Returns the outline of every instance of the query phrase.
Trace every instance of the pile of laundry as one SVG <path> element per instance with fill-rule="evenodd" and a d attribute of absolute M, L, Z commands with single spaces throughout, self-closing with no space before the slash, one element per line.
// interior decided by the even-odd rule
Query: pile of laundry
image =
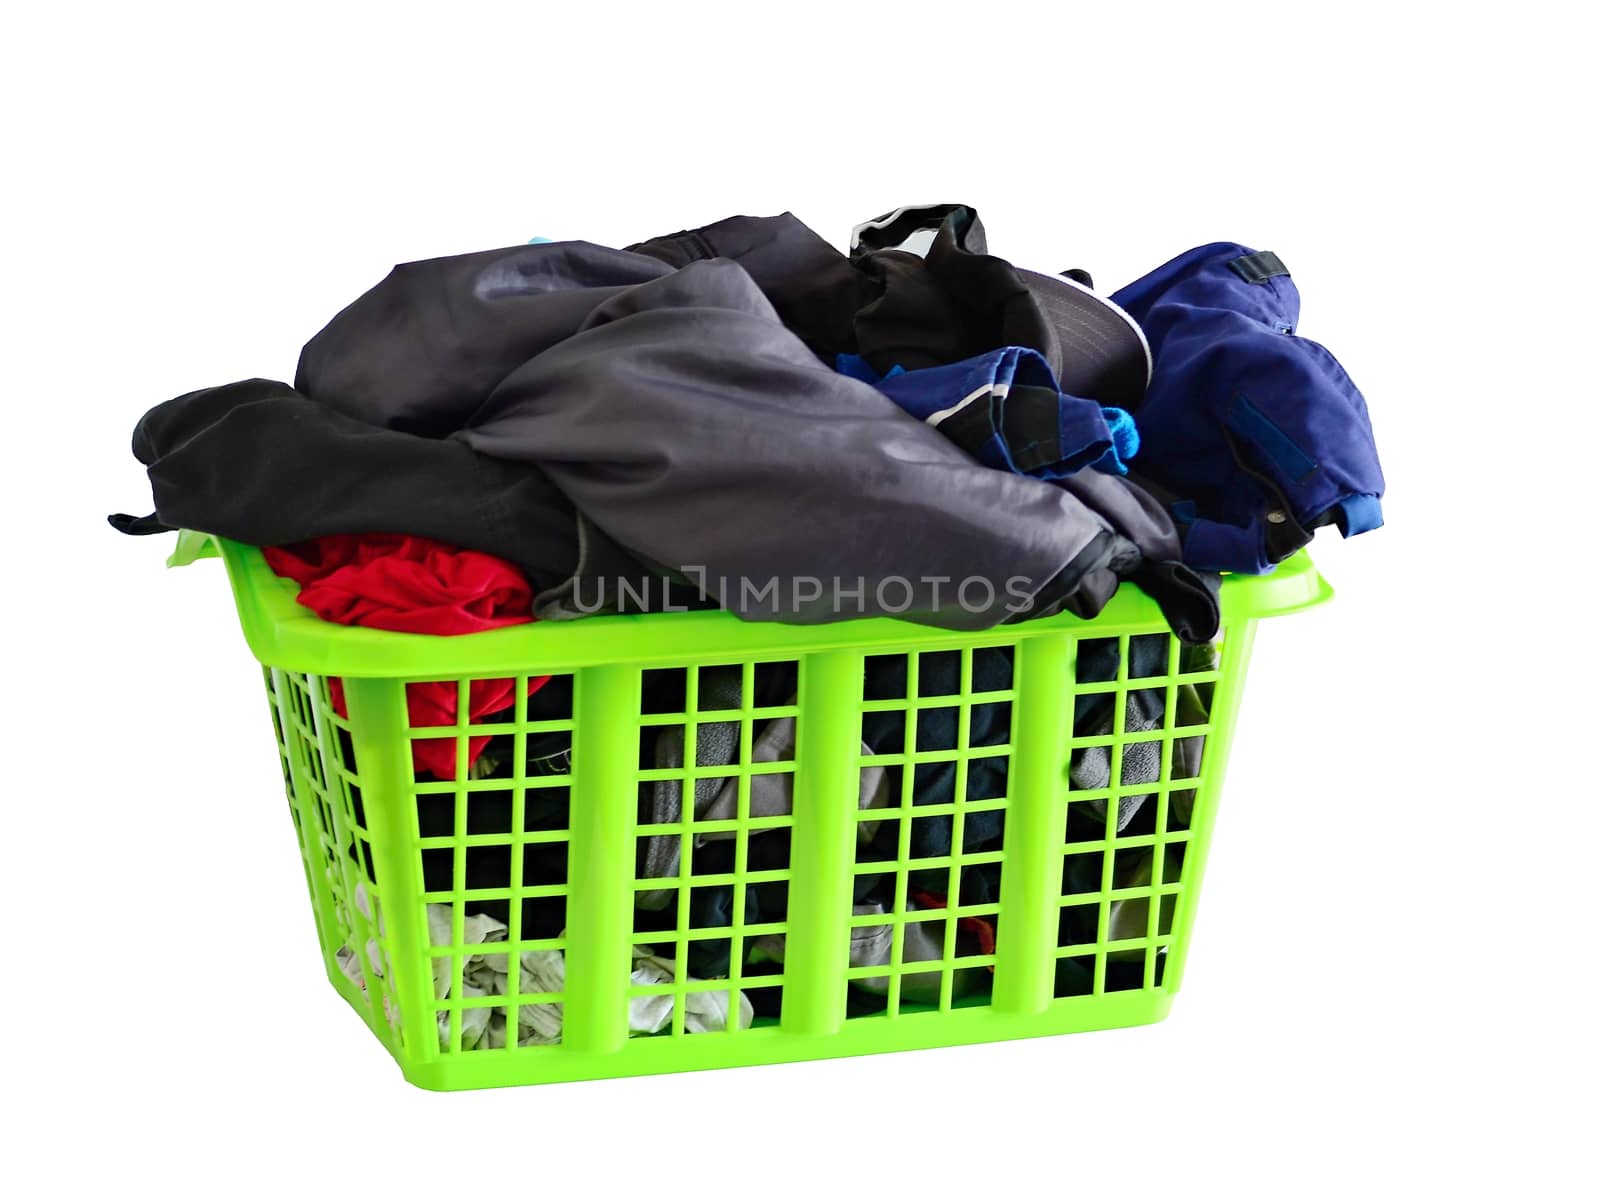
<path fill-rule="evenodd" d="M 971 631 L 1066 611 L 1093 618 L 1125 581 L 1150 595 L 1183 646 L 1171 669 L 1164 635 L 1130 643 L 1129 678 L 1213 669 L 1220 573 L 1266 573 L 1330 523 L 1348 537 L 1380 526 L 1384 482 L 1363 397 L 1328 350 L 1297 334 L 1299 294 L 1277 255 L 1223 242 L 1192 249 L 1105 298 L 1082 270 L 1038 273 L 989 254 L 982 224 L 968 205 L 907 206 L 858 226 L 842 253 L 791 215 L 734 218 L 619 249 L 578 241 L 546 242 L 403 264 L 333 318 L 302 350 L 293 385 L 257 379 L 195 391 L 151 408 L 134 429 L 133 454 L 148 467 L 155 511 L 109 521 L 135 536 L 187 528 L 258 546 L 306 607 L 330 622 L 444 636 L 605 614 L 722 607 L 743 618 L 805 624 L 876 615 Z M 675 929 L 680 896 L 695 930 L 730 926 L 734 889 L 686 883 L 732 870 L 734 841 L 701 835 L 682 886 L 679 838 L 642 839 L 637 878 L 665 883 L 639 892 L 638 930 Z M 641 823 L 736 816 L 737 777 L 641 783 Z M 862 810 L 954 801 L 953 762 L 863 768 Z M 962 748 L 952 709 L 866 715 L 863 755 Z M 993 922 L 966 917 L 906 923 L 900 963 L 986 956 L 995 944 Z M 507 739 L 413 740 L 417 779 L 455 782 L 492 772 L 512 754 Z M 413 683 L 406 690 L 412 726 L 453 726 L 460 703 L 455 683 Z M 893 925 L 854 928 L 851 965 L 886 967 L 855 988 L 882 999 Z M 571 717 L 569 676 L 527 676 L 527 719 Z M 516 679 L 472 681 L 468 720 L 514 717 Z M 641 730 L 640 769 L 684 767 L 682 726 Z M 570 745 L 556 732 L 526 738 L 526 777 L 569 773 Z M 792 771 L 751 774 L 752 815 L 792 813 Z M 739 746 L 738 725 L 697 724 L 694 766 L 729 765 Z M 1136 834 L 1155 825 L 1145 794 L 1073 819 Z M 787 884 L 743 887 L 745 928 L 784 921 Z M 867 660 L 865 698 L 905 699 L 906 657 Z M 751 738 L 756 762 L 792 763 L 795 720 L 775 718 Z M 961 852 L 999 851 L 1004 809 L 965 813 Z M 740 675 L 706 667 L 696 688 L 700 708 L 742 707 Z M 923 654 L 917 670 L 922 694 L 960 693 L 958 655 Z M 729 976 L 731 940 L 692 939 L 687 963 L 695 979 Z M 974 705 L 966 748 L 1008 741 L 1009 704 Z M 684 673 L 646 672 L 644 712 L 683 712 Z M 1006 760 L 970 758 L 964 799 L 1004 798 Z M 897 823 L 861 822 L 857 862 L 900 858 Z M 1161 729 L 1164 691 L 1129 691 L 1121 732 Z M 787 829 L 751 832 L 747 871 L 787 867 Z M 955 825 L 948 818 L 914 822 L 912 856 L 950 856 Z M 1077 694 L 1074 735 L 1112 733 L 1111 695 Z M 1080 644 L 1077 682 L 1117 678 L 1115 641 Z M 1121 785 L 1160 780 L 1159 742 L 1125 746 Z M 1010 686 L 1009 654 L 997 647 L 975 652 L 972 691 Z M 741 977 L 782 970 L 783 937 L 749 936 Z M 562 935 L 562 905 L 529 898 L 520 916 L 525 938 Z M 993 902 L 999 864 L 980 861 L 959 874 L 961 904 Z M 510 887 L 495 847 L 468 848 L 468 887 Z M 1111 759 L 1103 747 L 1073 754 L 1072 787 L 1106 789 Z M 565 844 L 526 857 L 525 885 L 566 883 Z M 559 991 L 563 966 L 558 953 L 523 963 L 522 993 Z M 504 993 L 506 957 L 483 954 L 463 978 L 476 995 Z M 560 1003 L 528 1004 L 517 1041 L 554 1041 Z M 742 997 L 685 1013 L 689 1031 L 751 1019 Z M 754 684 L 757 707 L 794 706 L 794 677 L 764 670 Z M 865 872 L 855 898 L 857 916 L 893 913 L 896 897 Z M 1174 698 L 1180 725 L 1204 724 L 1210 701 L 1204 684 L 1185 684 Z M 945 907 L 943 871 L 910 880 L 908 911 Z M 1063 908 L 1061 944 L 1094 942 L 1091 907 Z M 1171 778 L 1199 777 L 1201 740 L 1174 742 Z M 469 913 L 485 945 L 504 937 L 505 903 Z M 502 1044 L 512 1032 L 486 1014 L 470 1027 L 471 1044 Z M 417 795 L 422 834 L 454 835 L 453 820 L 426 812 L 434 795 Z M 1118 861 L 1116 888 L 1144 887 L 1154 863 Z M 672 1012 L 635 1003 L 635 1032 L 658 1031 Z M 530 788 L 527 829 L 565 829 L 565 810 L 538 815 Z M 1142 900 L 1112 906 L 1111 923 L 1145 928 Z M 1187 826 L 1193 793 L 1174 790 L 1166 829 Z M 457 887 L 446 851 L 427 882 L 433 891 Z M 1081 963 L 1066 959 L 1057 992 L 1082 992 Z M 941 983 L 934 972 L 903 975 L 902 997 Z M 982 967 L 954 971 L 955 992 L 988 984 Z M 635 980 L 673 968 L 644 951 Z M 343 685 L 332 680 L 329 702 L 344 715 Z"/>
<path fill-rule="evenodd" d="M 337 316 L 303 348 L 293 386 L 259 379 L 197 391 L 152 408 L 135 428 L 133 453 L 149 467 L 156 511 L 110 522 L 135 535 L 187 527 L 266 547 L 373 534 L 410 537 L 425 572 L 345 578 L 344 591 L 380 586 L 389 600 L 457 601 L 456 563 L 476 567 L 474 619 L 493 625 L 671 608 L 723 607 L 743 617 L 806 623 L 886 615 L 967 631 L 1065 610 L 1091 618 L 1125 580 L 1146 590 L 1184 641 L 1204 641 L 1217 629 L 1217 572 L 1263 573 L 1331 522 L 1349 536 L 1378 526 L 1384 485 L 1363 398 L 1328 351 L 1295 333 L 1299 294 L 1277 256 L 1224 243 L 1195 248 L 1105 299 L 1080 271 L 1039 274 L 987 253 L 983 228 L 969 206 L 907 207 L 858 227 L 845 254 L 790 216 L 738 217 L 619 250 L 582 242 L 547 242 L 402 265 Z M 306 599 L 324 616 L 376 626 L 393 620 L 383 608 L 351 612 L 332 591 Z M 422 544 L 501 563 L 428 558 Z"/>
<path fill-rule="evenodd" d="M 459 998 L 472 999 L 511 995 L 509 953 L 492 951 L 507 939 L 507 926 L 491 916 L 476 914 L 464 917 L 462 945 L 480 948 L 462 959 Z M 668 991 L 676 979 L 673 962 L 635 946 L 630 985 L 656 991 L 630 998 L 629 1031 L 636 1035 L 658 1034 L 671 1025 L 675 1003 L 674 994 Z M 460 1050 L 476 1050 L 506 1047 L 512 1033 L 505 1007 L 475 1004 L 463 1006 L 460 1012 Z M 565 958 L 561 949 L 525 950 L 518 955 L 520 973 L 515 993 L 523 998 L 544 994 L 561 996 L 565 983 Z M 516 1046 L 542 1046 L 560 1043 L 565 1006 L 559 1001 L 516 1002 L 514 1031 Z M 685 1033 L 726 1030 L 730 1013 L 730 995 L 717 991 L 691 990 L 682 995 Z M 431 944 L 442 948 L 452 945 L 451 908 L 434 903 L 425 907 Z M 451 998 L 456 984 L 452 957 L 432 958 L 433 997 L 442 1002 Z M 336 960 L 342 974 L 370 997 L 362 963 L 348 944 L 337 951 Z M 385 977 L 388 967 L 377 939 L 366 944 L 366 968 L 375 979 Z M 435 1016 L 441 1048 L 453 1050 L 452 1018 L 447 1010 Z M 741 1027 L 750 1027 L 755 1016 L 749 1000 L 741 995 L 734 1015 Z M 364 887 L 358 884 L 353 895 L 356 908 L 370 920 L 369 904 Z M 385 996 L 384 1015 L 393 1026 L 400 1022 L 399 1009 Z"/>

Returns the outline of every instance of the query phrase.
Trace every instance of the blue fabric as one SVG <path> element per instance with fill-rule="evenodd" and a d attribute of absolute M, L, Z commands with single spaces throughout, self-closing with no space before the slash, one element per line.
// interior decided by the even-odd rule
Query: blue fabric
<path fill-rule="evenodd" d="M 1342 535 L 1348 537 L 1370 531 L 1382 526 L 1383 520 L 1380 500 L 1374 495 L 1352 495 L 1340 502 L 1341 516 L 1339 524 Z"/>
<path fill-rule="evenodd" d="M 1132 414 L 1118 407 L 1104 407 L 1102 411 L 1112 442 L 1112 449 L 1093 464 L 1096 469 L 1109 473 L 1121 475 L 1128 473 L 1126 462 L 1137 454 L 1140 442 L 1136 422 Z"/>
<path fill-rule="evenodd" d="M 1286 478 L 1297 481 L 1303 479 L 1316 469 L 1317 463 L 1295 444 L 1293 440 L 1250 402 L 1244 392 L 1239 392 L 1231 402 L 1226 415 L 1226 424 L 1236 437 L 1249 439 Z"/>
<path fill-rule="evenodd" d="M 1104 409 L 1093 401 L 1064 394 L 1043 355 L 1031 349 L 1010 345 L 958 363 L 875 377 L 859 357 L 841 356 L 835 361 L 839 372 L 869 380 L 904 411 L 935 426 L 989 467 L 1048 480 L 1061 479 L 1090 466 L 1112 473 L 1126 473 L 1125 461 L 1139 449 L 1138 428 L 1133 418 L 1121 409 Z"/>
<path fill-rule="evenodd" d="M 1252 284 L 1227 265 L 1251 251 L 1234 243 L 1213 243 L 1177 257 L 1111 296 L 1144 330 L 1154 355 L 1153 380 L 1136 414 L 1141 447 L 1132 470 L 1194 505 L 1194 520 L 1184 531 L 1184 560 L 1194 568 L 1263 573 L 1301 544 L 1316 523 L 1342 518 L 1345 534 L 1354 535 L 1382 524 L 1379 502 L 1385 487 L 1364 398 L 1337 361 L 1321 345 L 1296 334 L 1300 298 L 1291 278 L 1283 274 Z"/>
<path fill-rule="evenodd" d="M 881 375 L 859 354 L 839 353 L 835 358 L 835 368 L 838 373 L 876 386 L 881 380 L 901 374 L 906 370 L 899 364 L 893 365 L 887 373 Z"/>

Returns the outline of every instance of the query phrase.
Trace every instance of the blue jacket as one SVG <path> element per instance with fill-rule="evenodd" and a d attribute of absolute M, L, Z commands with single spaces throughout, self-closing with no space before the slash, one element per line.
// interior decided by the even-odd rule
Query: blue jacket
<path fill-rule="evenodd" d="M 1365 401 L 1340 364 L 1320 345 L 1296 334 L 1299 294 L 1277 255 L 1229 243 L 1213 243 L 1181 255 L 1111 296 L 1145 330 L 1154 358 L 1152 381 L 1135 415 L 1141 445 L 1132 469 L 1173 496 L 1169 506 L 1184 532 L 1184 561 L 1195 568 L 1261 573 L 1303 546 L 1317 527 L 1334 522 L 1347 537 L 1382 525 L 1380 500 L 1385 488 Z"/>

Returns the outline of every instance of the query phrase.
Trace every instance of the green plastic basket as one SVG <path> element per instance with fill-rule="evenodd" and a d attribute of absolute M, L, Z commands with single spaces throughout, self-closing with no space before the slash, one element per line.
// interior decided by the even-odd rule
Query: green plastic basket
<path fill-rule="evenodd" d="M 314 618 L 254 548 L 186 533 L 172 564 L 221 553 L 249 647 L 262 666 L 327 976 L 418 1086 L 446 1091 L 857 1055 L 1142 1024 L 1164 1018 L 1179 987 L 1256 620 L 1320 604 L 1331 592 L 1302 553 L 1264 577 L 1225 577 L 1216 668 L 1187 670 L 1154 602 L 1126 585 L 1092 622 L 1065 615 L 977 633 L 958 633 L 885 618 L 806 626 L 743 622 L 721 611 L 599 618 L 441 639 L 337 626 Z M 641 767 L 640 726 L 682 725 L 693 750 L 695 724 L 739 721 L 737 763 L 716 773 L 740 781 L 738 818 L 641 825 L 640 790 L 666 778 L 692 789 L 697 770 Z M 517 706 L 510 722 L 409 728 L 407 683 L 453 681 L 465 700 L 471 680 L 515 679 Z M 953 761 L 958 785 L 953 803 L 858 811 L 862 764 L 912 764 Z M 860 743 L 863 711 L 904 711 L 956 709 L 960 733 L 956 748 L 870 757 Z M 636 928 L 639 893 L 715 884 L 735 889 L 729 925 L 693 928 L 688 903 L 678 903 L 675 928 Z M 959 871 L 977 860 L 1000 864 L 996 903 L 916 910 L 908 902 L 908 873 L 948 872 L 953 897 Z M 485 962 L 468 904 L 501 900 L 511 915 L 497 950 L 507 992 L 476 992 L 463 976 Z M 528 675 L 571 674 L 571 718 L 529 721 L 524 687 Z M 750 774 L 793 770 L 793 815 L 749 817 Z M 796 663 L 799 695 L 787 708 L 755 708 L 750 684 L 762 663 Z M 697 708 L 699 668 L 740 667 L 745 706 L 720 712 Z M 680 714 L 641 716 L 641 676 L 665 669 L 684 676 L 687 704 Z M 864 700 L 865 659 L 909 655 L 906 700 Z M 958 695 L 918 696 L 916 667 L 925 652 L 957 652 L 962 668 Z M 416 779 L 409 741 L 455 738 L 459 780 Z M 636 879 L 639 838 L 680 837 L 683 877 Z M 1077 642 L 1116 638 L 1122 656 L 1115 680 L 1075 683 Z M 784 714 L 796 718 L 793 762 L 751 762 L 756 725 Z M 526 775 L 526 741 L 549 731 L 571 732 L 569 773 Z M 730 978 L 692 979 L 683 965 L 689 943 L 710 936 L 732 941 Z M 906 833 L 917 819 L 944 816 L 956 824 L 951 856 L 912 860 Z M 1009 744 L 967 747 L 971 708 L 1004 700 L 1012 706 Z M 516 749 L 502 775 L 475 779 L 467 770 L 467 737 L 510 736 Z M 858 863 L 856 824 L 867 819 L 899 822 L 901 858 Z M 977 802 L 963 796 L 969 758 L 1006 757 L 1006 796 Z M 488 1018 L 515 1030 L 530 1016 L 559 1024 L 559 1041 L 479 1043 L 472 1029 Z M 744 926 L 744 888 L 776 879 L 788 884 L 783 920 Z M 708 994 L 729 1009 L 749 997 L 776 1015 L 704 1029 L 685 1013 Z M 867 917 L 853 913 L 855 877 L 867 871 L 895 876 L 894 911 Z M 735 870 L 718 876 L 690 875 L 695 834 L 735 840 Z M 1116 698 L 1112 732 L 1073 733 L 1074 694 L 1092 690 Z M 1002 847 L 963 855 L 960 827 L 971 812 L 1005 811 Z M 1167 693 L 1161 729 L 1123 732 L 1126 693 L 1147 688 Z M 973 651 L 1005 646 L 1014 672 L 1005 691 L 973 691 Z M 1168 640 L 1166 674 L 1130 680 L 1127 644 L 1143 634 Z M 1073 748 L 1109 746 L 1108 788 L 1069 787 Z M 560 937 L 524 940 L 519 919 L 529 898 L 565 904 Z M 1130 744 L 1160 741 L 1160 780 L 1125 787 L 1120 765 Z M 777 826 L 789 831 L 784 869 L 748 870 L 747 840 Z M 903 961 L 904 932 L 912 920 L 941 923 L 946 957 Z M 886 965 L 851 967 L 852 934 L 890 926 L 894 953 Z M 1117 836 L 1118 798 L 1146 792 L 1156 814 L 1154 833 Z M 747 939 L 783 935 L 782 972 L 740 973 Z M 1068 804 L 1101 803 L 1107 817 L 1100 836 L 1067 843 Z M 506 861 L 505 888 L 467 890 L 464 869 L 471 855 Z M 565 850 L 565 878 L 529 885 L 512 863 Z M 506 956 L 561 964 L 565 978 L 527 991 Z M 1205 738 L 1198 777 L 1173 779 L 1175 741 Z M 648 1036 L 631 1031 L 636 1003 L 672 1003 L 672 1015 Z M 677 967 L 667 980 L 632 975 L 636 946 Z M 451 806 L 452 831 L 423 835 L 418 803 Z M 510 803 L 511 821 L 485 833 L 472 814 L 484 803 Z M 427 857 L 452 863 L 450 890 L 426 892 Z M 980 953 L 957 933 L 976 917 L 997 935 Z M 1211 696 L 1205 715 L 1184 714 L 1178 694 L 1192 688 Z M 529 806 L 547 815 L 555 798 L 566 820 L 525 830 Z M 882 998 L 872 1010 L 850 1000 L 869 973 Z M 1098 935 L 1063 939 L 1064 908 Z M 347 720 L 333 707 L 329 681 L 341 681 Z M 1148 866 L 1130 880 L 1124 866 L 1138 858 Z"/>

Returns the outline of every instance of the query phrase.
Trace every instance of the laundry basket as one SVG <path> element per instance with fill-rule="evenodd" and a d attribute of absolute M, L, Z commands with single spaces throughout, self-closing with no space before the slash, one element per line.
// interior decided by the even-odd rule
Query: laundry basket
<path fill-rule="evenodd" d="M 215 551 L 224 559 L 249 647 L 260 662 L 327 976 L 419 1087 L 468 1089 L 834 1057 L 1135 1025 L 1162 1019 L 1179 987 L 1256 620 L 1321 603 L 1331 592 L 1302 553 L 1264 577 L 1225 577 L 1215 659 L 1195 659 L 1172 638 L 1153 601 L 1126 585 L 1092 622 L 1065 615 L 966 634 L 881 618 L 808 626 L 744 622 L 718 611 L 596 618 L 442 638 L 330 625 L 307 612 L 255 548 L 185 533 L 173 564 Z M 451 683 L 463 706 L 479 690 L 500 690 L 508 705 L 491 720 L 411 729 L 407 688 Z M 952 783 L 950 798 L 924 805 L 909 786 L 867 798 L 863 781 L 936 772 Z M 792 813 L 752 812 L 751 778 L 792 774 Z M 455 781 L 415 769 L 412 740 L 454 742 Z M 702 820 L 694 804 L 706 777 L 732 784 L 732 814 Z M 700 727 L 719 723 L 734 738 L 719 766 L 694 765 Z M 687 767 L 661 767 L 641 752 L 662 732 L 682 733 Z M 888 721 L 904 735 L 896 752 L 873 751 L 861 734 Z M 711 670 L 742 688 L 733 707 L 701 696 Z M 726 954 L 726 976 L 697 977 L 689 966 L 709 948 Z M 777 759 L 756 746 L 776 721 L 793 735 Z M 762 703 L 755 686 L 785 675 L 795 694 Z M 650 689 L 665 682 L 671 710 L 649 713 Z M 640 866 L 665 846 L 673 875 Z M 683 797 L 665 821 L 647 799 Z M 970 853 L 964 829 L 999 832 Z M 920 831 L 946 831 L 930 857 Z M 864 882 L 885 900 L 862 912 Z M 975 898 L 965 883 L 980 875 L 993 885 Z M 978 716 L 1009 722 L 979 737 Z M 996 788 L 968 793 L 979 770 Z M 532 697 L 529 678 L 554 677 Z"/>

